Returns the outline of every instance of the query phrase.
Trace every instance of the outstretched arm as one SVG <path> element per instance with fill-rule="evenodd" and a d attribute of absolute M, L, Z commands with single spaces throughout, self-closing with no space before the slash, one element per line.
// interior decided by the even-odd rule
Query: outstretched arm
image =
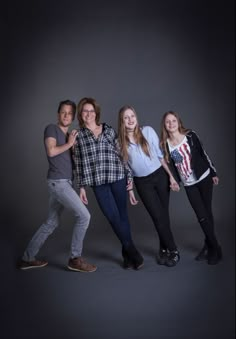
<path fill-rule="evenodd" d="M 179 185 L 175 179 L 174 178 L 165 160 L 164 159 L 163 157 L 161 160 L 160 158 L 160 161 L 165 170 L 169 176 L 170 184 L 170 188 L 174 191 L 179 191 L 180 189 Z"/>
<path fill-rule="evenodd" d="M 212 178 L 215 177 L 217 177 L 217 172 L 215 167 L 213 163 L 205 149 L 202 142 L 199 137 L 197 133 L 194 131 L 192 131 L 192 135 L 194 140 L 197 144 L 203 156 L 209 164 L 211 174 Z M 217 178 L 215 182 L 213 179 L 214 185 L 217 180 Z"/>
<path fill-rule="evenodd" d="M 124 167 L 127 180 L 127 187 L 126 185 L 127 190 L 129 190 L 133 188 L 133 175 L 132 170 L 128 164 L 127 161 L 124 161 L 121 156 L 120 148 L 117 136 L 118 135 L 114 134 L 115 135 L 114 140 L 115 149 L 122 162 Z"/>
<path fill-rule="evenodd" d="M 138 201 L 135 196 L 133 189 L 129 189 L 131 190 L 128 190 L 130 203 L 133 205 L 137 205 L 138 203 Z"/>

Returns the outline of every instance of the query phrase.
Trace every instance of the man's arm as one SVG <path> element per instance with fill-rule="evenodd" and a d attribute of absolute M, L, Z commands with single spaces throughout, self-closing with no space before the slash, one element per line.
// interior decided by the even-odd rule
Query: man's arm
<path fill-rule="evenodd" d="M 48 156 L 51 157 L 57 156 L 58 155 L 66 151 L 71 148 L 74 144 L 78 133 L 77 130 L 72 130 L 72 131 L 69 135 L 67 143 L 66 143 L 63 145 L 57 146 L 56 141 L 56 139 L 52 137 L 47 137 L 45 140 L 46 151 Z"/>

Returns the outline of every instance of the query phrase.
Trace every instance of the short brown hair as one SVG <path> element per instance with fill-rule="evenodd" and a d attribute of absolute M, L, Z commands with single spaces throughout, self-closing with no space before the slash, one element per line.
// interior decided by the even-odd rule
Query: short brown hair
<path fill-rule="evenodd" d="M 62 106 L 66 105 L 71 106 L 73 114 L 73 119 L 74 121 L 76 110 L 76 105 L 73 101 L 66 99 L 68 100 L 61 101 L 59 104 L 58 108 L 57 113 L 60 113 Z"/>
<path fill-rule="evenodd" d="M 79 102 L 77 106 L 77 117 L 79 124 L 80 127 L 84 127 L 84 123 L 82 118 L 82 114 L 83 108 L 85 104 L 91 104 L 94 108 L 96 115 L 96 124 L 99 125 L 100 121 L 100 107 L 96 101 L 96 100 L 90 97 L 83 97 Z"/>

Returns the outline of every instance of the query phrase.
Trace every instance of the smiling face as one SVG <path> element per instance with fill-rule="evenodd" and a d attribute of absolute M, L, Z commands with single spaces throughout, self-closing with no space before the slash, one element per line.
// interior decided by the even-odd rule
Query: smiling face
<path fill-rule="evenodd" d="M 167 115 L 165 119 L 164 124 L 165 128 L 168 133 L 173 133 L 179 131 L 179 125 L 178 120 L 174 115 L 170 113 L 170 114 Z"/>
<path fill-rule="evenodd" d="M 92 124 L 90 123 L 95 123 L 96 119 L 96 113 L 93 105 L 88 103 L 84 104 L 81 115 L 81 117 L 85 125 Z"/>
<path fill-rule="evenodd" d="M 133 111 L 132 109 L 126 109 L 123 114 L 123 122 L 126 129 L 127 130 L 133 131 L 135 128 L 137 124 L 137 119 L 136 115 Z"/>
<path fill-rule="evenodd" d="M 71 105 L 65 105 L 67 104 L 63 105 L 62 105 L 60 110 L 58 114 L 58 122 L 60 126 L 64 127 L 68 127 L 70 126 L 72 122 L 74 117 L 74 113 L 73 108 Z"/>

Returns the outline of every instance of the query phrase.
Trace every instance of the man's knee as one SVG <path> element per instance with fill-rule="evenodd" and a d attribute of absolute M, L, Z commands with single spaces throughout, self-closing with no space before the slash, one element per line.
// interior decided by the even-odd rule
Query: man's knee
<path fill-rule="evenodd" d="M 88 227 L 88 226 L 90 222 L 91 216 L 88 210 L 82 212 L 80 211 L 78 211 L 75 215 L 76 219 L 81 223 L 82 223 Z"/>
<path fill-rule="evenodd" d="M 49 219 L 43 224 L 43 228 L 44 232 L 51 234 L 58 226 L 59 224 L 59 220 L 57 219 Z"/>

